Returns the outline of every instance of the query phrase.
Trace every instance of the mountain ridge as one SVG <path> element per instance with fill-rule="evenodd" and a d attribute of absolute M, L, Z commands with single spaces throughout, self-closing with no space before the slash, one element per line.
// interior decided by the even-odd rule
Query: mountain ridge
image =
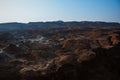
<path fill-rule="evenodd" d="M 4 31 L 19 30 L 34 29 L 38 29 L 38 28 L 42 29 L 49 28 L 57 28 L 72 27 L 77 27 L 84 28 L 89 27 L 91 28 L 96 27 L 100 27 L 98 28 L 103 27 L 110 27 L 114 28 L 115 27 L 120 28 L 120 23 L 114 22 L 109 22 L 95 21 L 96 22 L 90 21 L 79 21 L 81 22 L 77 21 L 70 21 L 66 22 L 62 21 L 49 21 L 45 22 L 36 22 L 22 23 L 15 22 L 5 23 L 0 23 L 0 31 Z"/>

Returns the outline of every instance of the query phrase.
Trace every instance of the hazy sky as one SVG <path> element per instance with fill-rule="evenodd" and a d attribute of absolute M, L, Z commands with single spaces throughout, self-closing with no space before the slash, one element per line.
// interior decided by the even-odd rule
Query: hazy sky
<path fill-rule="evenodd" d="M 70 21 L 101 21 L 120 22 L 120 0 L 0 0 L 0 23 L 3 22 L 28 22 L 45 21 L 53 21 L 57 20 Z"/>

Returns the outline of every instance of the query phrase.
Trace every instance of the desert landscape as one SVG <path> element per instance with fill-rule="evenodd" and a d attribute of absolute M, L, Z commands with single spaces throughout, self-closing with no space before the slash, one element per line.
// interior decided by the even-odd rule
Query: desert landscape
<path fill-rule="evenodd" d="M 120 0 L 0 0 L 0 80 L 120 80 Z"/>
<path fill-rule="evenodd" d="M 75 21 L 71 22 L 55 21 L 53 22 L 31 22 L 27 24 L 25 23 L 1 23 L 0 26 L 0 80 L 120 80 L 120 23 L 104 22 L 95 22 L 85 21 L 77 22 Z"/>

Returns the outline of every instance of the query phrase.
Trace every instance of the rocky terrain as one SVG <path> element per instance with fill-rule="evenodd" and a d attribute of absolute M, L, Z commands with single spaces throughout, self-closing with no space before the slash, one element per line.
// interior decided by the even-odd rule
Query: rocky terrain
<path fill-rule="evenodd" d="M 59 27 L 54 28 L 50 28 L 42 29 L 44 28 L 18 30 L 14 30 L 4 31 L 0 32 L 0 80 L 120 80 L 120 28 L 119 24 L 110 25 L 104 25 L 99 23 L 94 23 L 100 26 L 95 25 L 92 27 L 89 27 L 94 25 L 89 23 L 89 26 L 83 27 L 65 27 L 57 28 Z M 60 22 L 59 21 L 59 25 L 64 23 Z M 77 26 L 78 23 L 73 24 Z M 84 24 L 88 24 L 84 22 Z M 49 26 L 51 26 L 50 24 L 49 22 Z M 103 25 L 103 27 L 99 27 L 102 26 Z"/>

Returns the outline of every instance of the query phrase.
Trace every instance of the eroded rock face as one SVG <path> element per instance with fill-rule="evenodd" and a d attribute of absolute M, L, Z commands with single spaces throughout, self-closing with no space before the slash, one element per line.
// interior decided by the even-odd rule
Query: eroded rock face
<path fill-rule="evenodd" d="M 0 49 L 4 50 L 0 53 L 0 80 L 119 80 L 120 78 L 120 64 L 119 66 L 120 60 L 120 37 L 119 30 L 115 29 L 94 29 L 90 28 L 82 29 L 77 28 L 79 29 L 67 29 L 55 30 L 47 30 L 51 32 L 52 33 L 46 33 L 50 35 L 41 43 L 19 42 L 15 41 L 15 42 L 11 40 L 12 42 L 0 45 Z M 36 32 L 33 31 L 31 35 L 33 39 L 34 34 L 36 35 L 42 32 Z"/>

